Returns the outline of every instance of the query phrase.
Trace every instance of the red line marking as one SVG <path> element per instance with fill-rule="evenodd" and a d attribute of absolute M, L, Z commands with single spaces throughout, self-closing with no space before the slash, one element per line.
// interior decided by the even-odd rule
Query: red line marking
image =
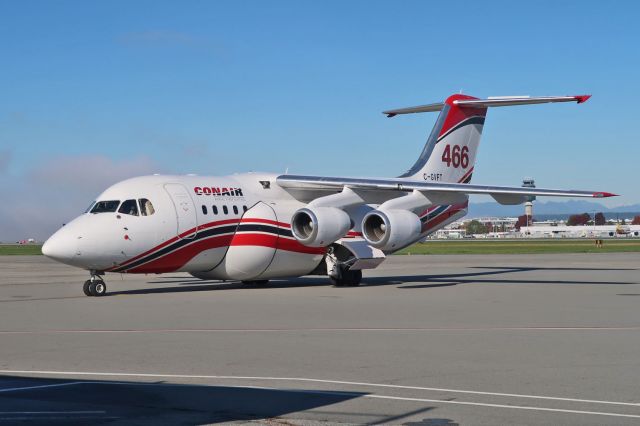
<path fill-rule="evenodd" d="M 131 273 L 156 273 L 173 272 L 181 268 L 196 256 L 206 250 L 228 246 L 228 247 L 241 246 L 257 246 L 266 247 L 303 254 L 311 254 L 315 255 L 324 254 L 325 248 L 308 247 L 301 244 L 296 240 L 285 238 L 281 238 L 273 234 L 242 233 L 218 236 L 196 241 L 186 246 L 177 249 L 173 252 L 164 255 L 147 263 L 133 268 L 124 272 Z"/>

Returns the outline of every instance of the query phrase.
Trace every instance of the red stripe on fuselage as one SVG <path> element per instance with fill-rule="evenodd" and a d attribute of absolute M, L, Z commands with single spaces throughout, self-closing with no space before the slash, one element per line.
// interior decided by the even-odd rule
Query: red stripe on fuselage
<path fill-rule="evenodd" d="M 182 267 L 197 255 L 203 251 L 228 246 L 232 239 L 233 235 L 229 234 L 196 241 L 151 261 L 147 263 L 124 272 L 131 273 L 157 273 L 172 272 Z"/>
<path fill-rule="evenodd" d="M 248 233 L 239 233 L 213 237 L 202 240 L 195 241 L 188 245 L 177 249 L 159 258 L 125 272 L 128 273 L 157 273 L 172 272 L 181 268 L 196 256 L 206 250 L 225 247 L 244 246 L 261 246 L 303 254 L 324 254 L 325 248 L 306 247 L 297 241 L 272 234 Z"/>
<path fill-rule="evenodd" d="M 177 236 L 173 237 L 162 243 L 142 253 L 137 255 L 114 267 L 107 269 L 109 271 L 128 265 L 165 247 L 187 236 L 193 234 L 197 229 L 198 231 L 208 229 L 213 227 L 237 223 L 249 223 L 253 222 L 258 223 L 262 223 L 274 225 L 285 228 L 290 228 L 290 225 L 285 223 L 267 219 L 255 218 L 236 218 L 232 219 L 228 219 L 209 222 L 183 232 Z"/>
<path fill-rule="evenodd" d="M 434 227 L 436 227 L 447 219 L 463 210 L 464 209 L 458 208 L 453 208 L 444 212 L 435 218 L 430 221 L 428 221 L 423 225 L 422 234 L 433 230 Z"/>
<path fill-rule="evenodd" d="M 290 228 L 290 224 L 272 220 L 259 218 L 244 218 L 239 221 L 242 223 L 251 223 L 249 222 L 262 223 L 269 224 L 285 228 Z"/>
<path fill-rule="evenodd" d="M 324 247 L 312 247 L 304 246 L 296 240 L 284 237 L 279 237 L 273 234 L 239 233 L 235 235 L 230 244 L 231 247 L 236 246 L 256 246 L 271 247 L 275 249 L 307 254 L 324 254 L 326 250 Z"/>

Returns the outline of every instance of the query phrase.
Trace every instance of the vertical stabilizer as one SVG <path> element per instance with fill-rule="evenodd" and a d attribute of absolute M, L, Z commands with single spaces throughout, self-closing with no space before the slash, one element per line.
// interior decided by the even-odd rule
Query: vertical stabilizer
<path fill-rule="evenodd" d="M 478 98 L 460 94 L 450 96 L 444 103 L 438 118 L 416 163 L 405 173 L 398 177 L 415 180 L 450 183 L 470 183 L 481 135 L 485 119 L 487 108 L 469 107 L 459 106 L 455 101 L 474 100 Z"/>

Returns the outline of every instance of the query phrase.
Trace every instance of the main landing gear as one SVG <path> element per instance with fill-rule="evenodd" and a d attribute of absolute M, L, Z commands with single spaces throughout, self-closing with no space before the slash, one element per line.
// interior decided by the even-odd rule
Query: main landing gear
<path fill-rule="evenodd" d="M 338 287 L 355 287 L 360 285 L 362 278 L 362 270 L 348 270 L 344 268 L 339 268 L 341 269 L 339 278 L 331 275 L 329 277 L 332 284 Z"/>
<path fill-rule="evenodd" d="M 91 278 L 83 283 L 83 289 L 85 296 L 102 296 L 106 294 L 106 284 L 104 281 L 96 271 L 91 271 Z"/>
<path fill-rule="evenodd" d="M 325 260 L 327 267 L 327 273 L 332 284 L 338 287 L 355 287 L 360 285 L 362 278 L 362 271 L 350 269 L 356 259 L 344 246 L 334 245 L 329 247 Z"/>

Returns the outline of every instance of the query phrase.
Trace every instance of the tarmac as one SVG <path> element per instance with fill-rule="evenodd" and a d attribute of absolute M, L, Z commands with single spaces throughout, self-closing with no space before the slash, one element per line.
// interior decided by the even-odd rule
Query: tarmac
<path fill-rule="evenodd" d="M 267 287 L 199 280 L 182 273 L 143 276 L 107 275 L 108 294 L 103 297 L 85 297 L 81 287 L 88 273 L 36 256 L 0 256 L 0 424 L 177 424 L 248 423 L 278 425 L 370 424 L 443 425 L 640 425 L 640 253 L 620 254 L 393 256 L 376 270 L 366 271 L 362 286 L 355 288 L 330 287 L 326 276 L 273 281 Z"/>

